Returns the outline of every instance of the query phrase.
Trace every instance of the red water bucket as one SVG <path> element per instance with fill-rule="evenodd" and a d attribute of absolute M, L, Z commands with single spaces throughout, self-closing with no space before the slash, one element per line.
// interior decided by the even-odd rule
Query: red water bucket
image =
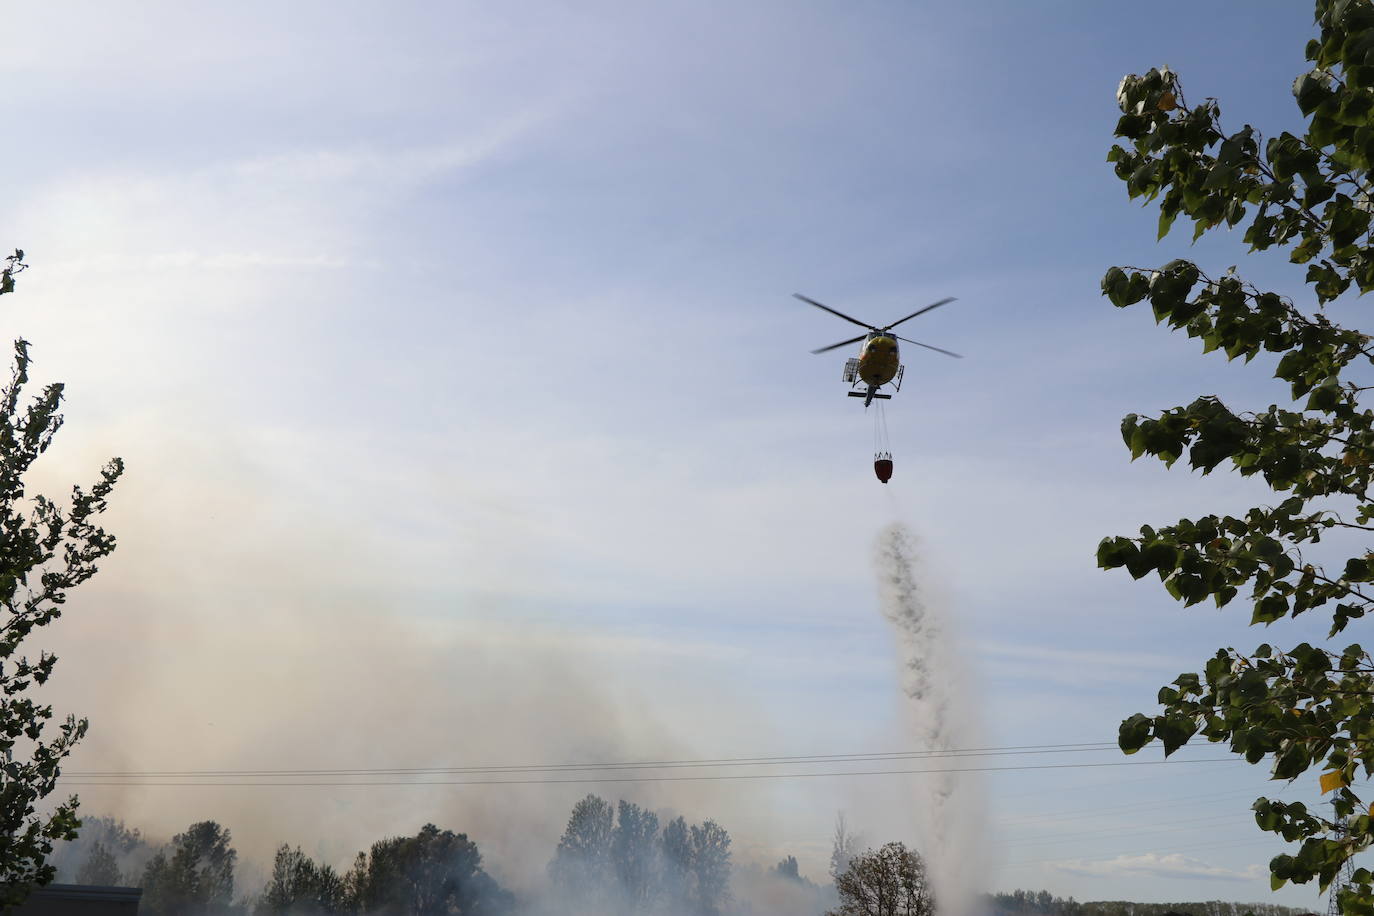
<path fill-rule="evenodd" d="M 893 471 L 893 462 L 890 456 L 881 456 L 875 458 L 874 465 L 875 474 L 880 481 L 885 484 L 891 479 Z"/>

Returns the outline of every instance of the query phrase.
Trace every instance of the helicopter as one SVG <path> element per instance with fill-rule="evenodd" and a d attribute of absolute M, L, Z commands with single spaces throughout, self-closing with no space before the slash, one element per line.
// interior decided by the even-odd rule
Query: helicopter
<path fill-rule="evenodd" d="M 891 399 L 891 394 L 878 391 L 883 386 L 890 383 L 899 391 L 905 367 L 900 363 L 898 340 L 904 341 L 956 358 L 962 358 L 960 354 L 891 333 L 893 328 L 909 320 L 955 300 L 952 296 L 935 302 L 883 327 L 875 327 L 796 292 L 793 297 L 866 329 L 866 333 L 844 341 L 812 351 L 816 355 L 864 340 L 858 357 L 849 359 L 845 365 L 843 380 L 850 383 L 852 389 L 864 384 L 866 390 L 849 390 L 848 397 L 864 398 L 865 409 L 876 399 Z"/>

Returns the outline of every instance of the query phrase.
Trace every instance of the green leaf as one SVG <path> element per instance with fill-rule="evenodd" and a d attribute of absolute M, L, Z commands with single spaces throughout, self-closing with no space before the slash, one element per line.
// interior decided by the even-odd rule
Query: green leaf
<path fill-rule="evenodd" d="M 1154 720 L 1154 733 L 1164 746 L 1164 752 L 1166 757 L 1187 743 L 1197 730 L 1197 723 L 1190 717 L 1178 714 L 1167 714 Z"/>
<path fill-rule="evenodd" d="M 1177 211 L 1169 211 L 1162 209 L 1158 221 L 1158 227 L 1157 240 L 1162 240 L 1169 232 L 1177 216 Z"/>
<path fill-rule="evenodd" d="M 1125 558 L 1124 565 L 1130 575 L 1137 580 L 1148 574 L 1154 567 L 1144 555 L 1138 551 Z"/>
<path fill-rule="evenodd" d="M 1271 594 L 1266 596 L 1256 603 L 1251 621 L 1252 625 L 1258 623 L 1269 624 L 1286 616 L 1289 609 L 1288 600 L 1281 595 Z"/>
<path fill-rule="evenodd" d="M 1134 754 L 1151 740 L 1152 719 L 1138 713 L 1131 716 L 1122 722 L 1119 729 L 1119 745 L 1122 751 L 1127 754 Z"/>
<path fill-rule="evenodd" d="M 1142 552 L 1146 561 L 1163 575 L 1170 573 L 1177 569 L 1182 556 L 1178 547 L 1162 540 L 1157 540 L 1145 546 Z"/>
<path fill-rule="evenodd" d="M 1311 115 L 1316 109 L 1330 94 L 1327 84 L 1328 77 L 1321 70 L 1313 70 L 1298 77 L 1293 84 L 1293 94 L 1297 101 L 1300 109 L 1304 115 Z"/>
<path fill-rule="evenodd" d="M 1303 240 L 1290 254 L 1290 262 L 1299 264 L 1305 263 L 1313 258 L 1323 247 L 1323 238 L 1320 234 L 1314 233 L 1306 236 Z"/>
<path fill-rule="evenodd" d="M 1137 546 L 1133 541 L 1120 537 L 1105 538 L 1100 542 L 1097 553 L 1097 561 L 1100 568 L 1107 569 L 1118 568 L 1124 565 L 1139 553 Z"/>
<path fill-rule="evenodd" d="M 1353 582 L 1369 582 L 1374 576 L 1371 572 L 1371 565 L 1367 557 L 1348 559 L 1342 577 Z"/>

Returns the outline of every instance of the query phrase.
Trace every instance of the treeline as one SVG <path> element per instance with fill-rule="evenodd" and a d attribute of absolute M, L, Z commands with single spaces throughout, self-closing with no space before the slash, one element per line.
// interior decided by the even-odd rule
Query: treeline
<path fill-rule="evenodd" d="M 412 836 L 386 838 L 361 851 L 345 871 L 315 861 L 298 847 L 283 843 L 276 852 L 268 882 L 260 892 L 247 894 L 235 884 L 238 856 L 229 831 L 212 820 L 195 823 L 163 845 L 150 843 L 140 832 L 111 817 L 84 817 L 77 842 L 58 844 L 52 859 L 61 880 L 83 884 L 137 886 L 144 890 L 140 911 L 146 916 L 378 916 L 407 913 L 460 914 L 467 916 L 582 916 L 723 916 L 742 912 L 803 914 L 825 912 L 835 901 L 835 887 L 817 885 L 802 876 L 795 857 L 788 856 L 771 868 L 733 868 L 730 834 L 713 819 L 694 824 L 679 816 L 668 820 L 636 804 L 588 795 L 575 805 L 546 869 L 547 885 L 541 892 L 519 900 L 486 872 L 478 845 L 466 835 L 427 824 Z M 983 895 L 988 916 L 1300 916 L 1303 910 L 1272 904 L 1242 904 L 1220 901 L 1171 903 L 1083 902 L 1039 890 Z M 851 871 L 874 852 L 851 857 L 841 827 L 833 857 Z M 736 900 L 731 887 L 736 878 L 744 899 Z"/>
<path fill-rule="evenodd" d="M 237 858 L 230 832 L 214 821 L 197 822 L 162 847 L 152 847 L 138 832 L 111 818 L 86 818 L 78 842 L 58 850 L 59 878 L 81 884 L 137 886 L 144 890 L 139 912 L 148 916 L 266 916 L 270 914 L 336 916 L 422 912 L 498 916 L 512 911 L 514 898 L 483 870 L 477 845 L 466 836 L 426 824 L 415 836 L 387 838 L 359 853 L 351 868 L 341 874 L 327 864 L 317 864 L 297 848 L 285 844 L 277 850 L 270 880 L 261 895 L 234 900 Z"/>
<path fill-rule="evenodd" d="M 994 916 L 1024 916 L 1029 913 L 1038 916 L 1248 916 L 1301 916 L 1305 910 L 1266 903 L 1243 904 L 1223 901 L 1164 903 L 1140 903 L 1125 901 L 1105 901 L 1083 902 L 1054 896 L 1047 891 L 1029 891 L 1017 890 L 1010 893 L 998 893 L 985 896 L 989 912 Z"/>
<path fill-rule="evenodd" d="M 445 913 L 481 916 L 511 913 L 515 899 L 481 868 L 481 854 L 466 834 L 456 834 L 427 823 L 415 837 L 397 837 L 374 843 L 369 852 L 359 853 L 351 869 L 341 876 L 329 866 L 316 864 L 299 849 L 283 845 L 276 854 L 272 876 L 253 910 L 253 914 L 336 914 Z"/>
<path fill-rule="evenodd" d="M 163 845 L 151 844 L 140 832 L 113 818 L 85 817 L 77 841 L 59 845 L 53 858 L 61 880 L 83 884 L 136 886 L 144 889 L 140 911 L 147 916 L 287 916 L 351 916 L 398 913 L 448 913 L 469 916 L 510 916 L 515 913 L 602 915 L 661 913 L 677 916 L 723 916 L 731 902 L 732 855 L 730 834 L 713 819 L 694 824 L 679 816 L 660 824 L 660 815 L 627 801 L 611 803 L 593 794 L 576 803 L 547 868 L 548 892 L 540 898 L 518 901 L 485 871 L 478 845 L 465 835 L 427 824 L 414 836 L 386 838 L 360 853 L 346 871 L 315 861 L 298 847 L 285 843 L 277 850 L 268 884 L 260 893 L 246 897 L 234 884 L 238 858 L 229 830 L 212 820 L 195 823 Z M 789 856 L 764 874 L 749 877 L 811 893 L 817 888 L 800 875 L 795 858 Z"/>

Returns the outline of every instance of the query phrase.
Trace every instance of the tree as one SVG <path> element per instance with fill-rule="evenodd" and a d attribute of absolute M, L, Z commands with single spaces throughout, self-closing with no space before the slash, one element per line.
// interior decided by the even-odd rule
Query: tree
<path fill-rule="evenodd" d="M 658 816 L 635 804 L 621 800 L 618 804 L 616 825 L 611 840 L 611 855 L 612 867 L 627 907 L 633 912 L 643 912 L 658 892 Z"/>
<path fill-rule="evenodd" d="M 1130 196 L 1158 202 L 1161 239 L 1181 214 L 1194 221 L 1194 238 L 1220 226 L 1243 226 L 1250 250 L 1286 249 L 1291 262 L 1304 265 L 1314 309 L 1247 283 L 1232 269 L 1213 277 L 1188 260 L 1172 260 L 1157 271 L 1112 267 L 1102 281 L 1104 294 L 1119 308 L 1148 299 L 1157 320 L 1232 358 L 1279 354 L 1274 375 L 1287 384 L 1292 406 L 1238 412 L 1210 395 L 1152 417 L 1126 416 L 1121 431 L 1133 458 L 1148 454 L 1170 465 L 1181 459 L 1204 474 L 1226 465 L 1243 476 L 1260 478 L 1274 492 L 1276 505 L 1258 506 L 1239 516 L 1211 514 L 1102 541 L 1097 557 L 1102 568 L 1125 568 L 1137 579 L 1155 572 L 1170 595 L 1188 605 L 1210 599 L 1220 608 L 1238 598 L 1250 607 L 1252 625 L 1316 611 L 1330 617 L 1330 638 L 1367 613 L 1374 601 L 1374 555 L 1365 544 L 1374 516 L 1368 490 L 1374 471 L 1374 418 L 1357 375 L 1374 362 L 1370 336 L 1331 321 L 1322 307 L 1352 288 L 1364 294 L 1374 288 L 1373 182 L 1374 1 L 1316 0 L 1319 35 L 1305 46 L 1313 69 L 1295 79 L 1293 94 L 1307 125 L 1302 137 L 1286 132 L 1266 140 L 1250 124 L 1227 133 L 1215 99 L 1188 106 L 1177 76 L 1165 68 L 1125 77 L 1117 94 L 1122 112 L 1109 158 Z M 1263 645 L 1249 653 L 1220 648 L 1200 673 L 1185 673 L 1159 692 L 1160 713 L 1134 715 L 1122 723 L 1119 744 L 1129 754 L 1157 739 L 1169 755 L 1196 735 L 1225 744 L 1252 764 L 1268 760 L 1274 779 L 1291 781 L 1316 766 L 1335 789 L 1334 809 L 1347 831 L 1301 804 L 1259 799 L 1253 805 L 1258 826 L 1302 846 L 1270 861 L 1272 884 L 1318 879 L 1324 889 L 1349 857 L 1369 846 L 1374 835 L 1364 798 L 1352 788 L 1358 770 L 1374 775 L 1374 659 L 1358 643 L 1335 651 L 1303 643 L 1287 650 Z M 1362 868 L 1340 899 L 1346 913 L 1374 913 L 1374 876 Z"/>
<path fill-rule="evenodd" d="M 705 916 L 716 916 L 730 900 L 731 840 L 727 831 L 713 820 L 691 826 L 680 816 L 666 824 L 657 846 L 661 857 L 661 895 L 668 906 Z"/>
<path fill-rule="evenodd" d="M 94 524 L 124 467 L 118 457 L 109 461 L 90 490 L 74 486 L 69 508 L 39 495 L 27 501 L 24 478 L 34 461 L 47 449 L 63 420 L 58 411 L 64 387 L 50 383 L 25 409 L 20 406 L 22 390 L 29 378 L 29 343 L 17 339 L 12 379 L 0 392 L 0 753 L 5 763 L 0 768 L 0 907 L 22 903 L 32 886 L 50 883 L 56 871 L 48 861 L 55 841 L 75 838 L 77 796 L 55 805 L 47 816 L 37 815 L 37 804 L 54 791 L 62 762 L 87 731 L 87 720 L 68 715 L 55 734 L 44 734 L 54 714 L 50 704 L 40 704 L 26 694 L 52 676 L 57 657 L 42 650 L 36 659 L 21 652 L 26 636 L 60 616 L 68 591 L 96 574 L 98 562 L 115 548 L 115 540 Z M 16 275 L 24 269 L 23 251 L 15 251 L 0 267 L 0 295 L 14 291 Z"/>
<path fill-rule="evenodd" d="M 711 819 L 700 825 L 693 825 L 690 832 L 691 852 L 691 871 L 695 879 L 693 901 L 697 911 L 705 916 L 717 916 L 730 899 L 729 883 L 731 862 L 731 838 L 725 829 Z"/>
<path fill-rule="evenodd" d="M 76 883 L 81 885 L 112 886 L 118 884 L 120 876 L 118 862 L 113 852 L 102 843 L 96 842 L 93 847 L 90 854 L 76 875 Z"/>
<path fill-rule="evenodd" d="M 350 901 L 354 909 L 376 916 L 459 914 L 463 916 L 491 916 L 508 912 L 512 905 L 511 895 L 500 887 L 481 867 L 481 856 L 476 844 L 466 836 L 426 824 L 415 837 L 394 837 L 374 844 L 368 854 L 360 853 L 346 880 Z"/>
<path fill-rule="evenodd" d="M 934 916 L 935 908 L 926 878 L 924 864 L 920 856 L 900 842 L 893 842 L 855 857 L 846 869 L 836 877 L 836 887 L 841 904 L 838 909 L 830 911 L 826 916 Z"/>
<path fill-rule="evenodd" d="M 846 870 L 854 857 L 858 855 L 861 844 L 859 837 L 848 829 L 846 818 L 844 812 L 838 812 L 836 818 L 836 822 L 832 845 L 829 874 L 833 880 Z"/>
<path fill-rule="evenodd" d="M 610 804 L 594 794 L 590 794 L 575 804 L 549 869 L 550 876 L 562 892 L 587 905 L 599 902 L 604 906 L 612 884 L 612 849 L 615 811 Z"/>
<path fill-rule="evenodd" d="M 272 875 L 254 910 L 255 914 L 290 914 L 294 916 L 327 916 L 349 912 L 345 881 L 331 866 L 317 864 L 297 847 L 293 849 L 284 843 L 275 854 Z"/>
<path fill-rule="evenodd" d="M 195 913 L 216 914 L 232 912 L 233 880 L 237 854 L 231 845 L 231 833 L 213 820 L 192 824 L 184 833 L 174 836 L 167 850 L 158 852 L 145 867 L 142 880 L 142 908 L 152 916 Z"/>
<path fill-rule="evenodd" d="M 693 894 L 695 880 L 692 868 L 693 851 L 689 827 L 684 817 L 680 816 L 665 824 L 659 843 L 662 866 L 661 884 L 664 897 L 669 900 L 685 904 Z"/>
<path fill-rule="evenodd" d="M 779 861 L 772 871 L 779 877 L 798 882 L 802 881 L 799 871 L 799 864 L 794 855 L 789 855 L 784 859 Z"/>

